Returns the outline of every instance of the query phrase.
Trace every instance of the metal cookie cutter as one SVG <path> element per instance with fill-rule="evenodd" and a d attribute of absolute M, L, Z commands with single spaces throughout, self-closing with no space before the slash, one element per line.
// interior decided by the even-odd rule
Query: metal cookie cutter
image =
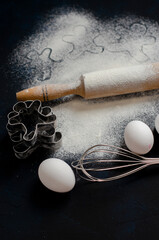
<path fill-rule="evenodd" d="M 29 156 L 37 147 L 41 146 L 46 148 L 50 148 L 57 149 L 60 145 L 62 136 L 60 132 L 55 132 L 55 125 L 56 117 L 53 113 L 51 108 L 47 106 L 42 107 L 41 101 L 37 100 L 33 101 L 29 101 L 21 102 L 16 103 L 13 107 L 13 111 L 8 114 L 8 123 L 6 127 L 9 135 L 14 145 L 13 147 L 16 157 L 21 158 L 25 158 Z"/>

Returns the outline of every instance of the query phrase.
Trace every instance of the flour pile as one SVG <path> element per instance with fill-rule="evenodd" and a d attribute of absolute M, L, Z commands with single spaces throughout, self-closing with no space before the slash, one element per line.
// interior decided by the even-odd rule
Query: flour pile
<path fill-rule="evenodd" d="M 93 16 L 87 13 L 81 12 L 71 11 L 66 14 L 62 13 L 48 17 L 44 23 L 39 26 L 37 31 L 31 36 L 20 44 L 14 52 L 11 60 L 12 72 L 19 78 L 23 77 L 24 80 L 22 88 L 27 88 L 34 85 L 54 83 L 67 83 L 76 81 L 82 74 L 94 71 L 126 66 L 155 62 L 159 61 L 159 27 L 157 23 L 146 19 L 132 16 L 121 18 L 117 18 L 101 22 Z M 142 93 L 88 101 L 76 96 L 65 97 L 54 105 L 53 102 L 53 111 L 57 116 L 58 130 L 62 132 L 63 138 L 63 146 L 53 156 L 64 158 L 72 158 L 76 155 L 81 154 L 89 147 L 95 144 L 104 143 L 116 145 L 122 145 L 124 129 L 128 122 L 135 119 L 141 120 L 148 124 L 153 130 L 154 124 L 154 119 L 159 111 L 158 96 L 158 91 Z"/>

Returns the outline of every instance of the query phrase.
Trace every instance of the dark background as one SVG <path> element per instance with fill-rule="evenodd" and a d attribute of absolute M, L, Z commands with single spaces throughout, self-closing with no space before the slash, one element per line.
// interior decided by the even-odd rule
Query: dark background
<path fill-rule="evenodd" d="M 116 0 L 106 1 L 97 0 L 71 1 L 35 0 L 11 1 L 7 0 L 0 3 L 0 81 L 1 85 L 0 117 L 0 145 L 1 149 L 0 154 L 0 240 L 40 240 L 44 239 L 48 240 L 79 239 L 96 239 L 117 240 L 122 239 L 127 240 L 136 239 L 159 239 L 159 167 L 151 167 L 125 179 L 111 183 L 93 184 L 85 182 L 78 182 L 74 190 L 66 194 L 59 194 L 49 191 L 42 185 L 38 179 L 37 171 L 39 164 L 48 156 L 45 151 L 39 150 L 26 160 L 18 160 L 14 155 L 12 149 L 12 145 L 6 131 L 7 115 L 16 101 L 15 94 L 20 88 L 20 82 L 15 83 L 10 74 L 10 67 L 8 61 L 11 53 L 15 48 L 19 42 L 32 33 L 34 27 L 51 9 L 73 7 L 90 11 L 101 20 L 107 18 L 113 17 L 116 15 L 128 14 L 141 16 L 159 21 L 159 1 L 152 0 L 147 2 L 143 1 L 130 0 L 118 1 Z M 155 146 L 151 152 L 151 156 L 159 156 L 159 136 L 155 133 Z"/>

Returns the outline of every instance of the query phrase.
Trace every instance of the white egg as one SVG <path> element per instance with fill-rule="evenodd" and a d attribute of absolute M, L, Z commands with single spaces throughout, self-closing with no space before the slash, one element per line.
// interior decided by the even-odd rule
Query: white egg
<path fill-rule="evenodd" d="M 38 174 L 41 182 L 42 182 L 44 186 L 53 191 L 61 193 L 68 192 L 72 190 L 75 184 L 75 177 L 74 173 L 72 169 L 67 163 L 62 160 L 55 158 L 49 158 L 51 159 L 47 159 L 41 163 L 38 170 Z"/>
<path fill-rule="evenodd" d="M 155 127 L 158 133 L 159 133 L 159 114 L 158 114 L 155 120 Z"/>
<path fill-rule="evenodd" d="M 154 142 L 154 138 L 151 130 L 144 122 L 136 120 L 129 122 L 125 129 L 124 133 L 124 137 L 125 143 L 129 150 L 130 150 L 135 153 L 140 154 L 145 154 L 149 152 L 153 146 Z"/>

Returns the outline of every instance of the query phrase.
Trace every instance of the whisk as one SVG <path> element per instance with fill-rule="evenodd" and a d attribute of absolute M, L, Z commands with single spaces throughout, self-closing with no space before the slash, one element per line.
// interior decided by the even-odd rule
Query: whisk
<path fill-rule="evenodd" d="M 79 160 L 76 160 L 71 163 L 72 167 L 75 168 L 79 176 L 84 179 L 89 181 L 96 182 L 106 182 L 115 180 L 123 178 L 141 170 L 151 165 L 158 164 L 159 164 L 159 158 L 147 158 L 131 152 L 130 151 L 123 148 L 111 145 L 103 144 L 98 144 L 100 145 L 95 145 L 86 150 L 82 156 Z M 115 170 L 115 175 L 111 176 L 103 177 L 103 178 L 95 176 L 94 177 L 95 173 L 99 172 L 101 173 L 105 171 L 106 171 L 107 176 L 109 171 L 113 172 L 113 174 Z M 112 155 L 112 156 L 117 154 L 119 156 L 123 158 L 124 159 L 112 159 L 108 157 L 106 159 L 105 155 L 107 154 L 108 156 Z M 124 171 L 124 173 L 116 173 L 117 171 Z M 98 154 L 100 156 L 95 156 Z M 109 165 L 107 166 L 104 165 Z"/>

